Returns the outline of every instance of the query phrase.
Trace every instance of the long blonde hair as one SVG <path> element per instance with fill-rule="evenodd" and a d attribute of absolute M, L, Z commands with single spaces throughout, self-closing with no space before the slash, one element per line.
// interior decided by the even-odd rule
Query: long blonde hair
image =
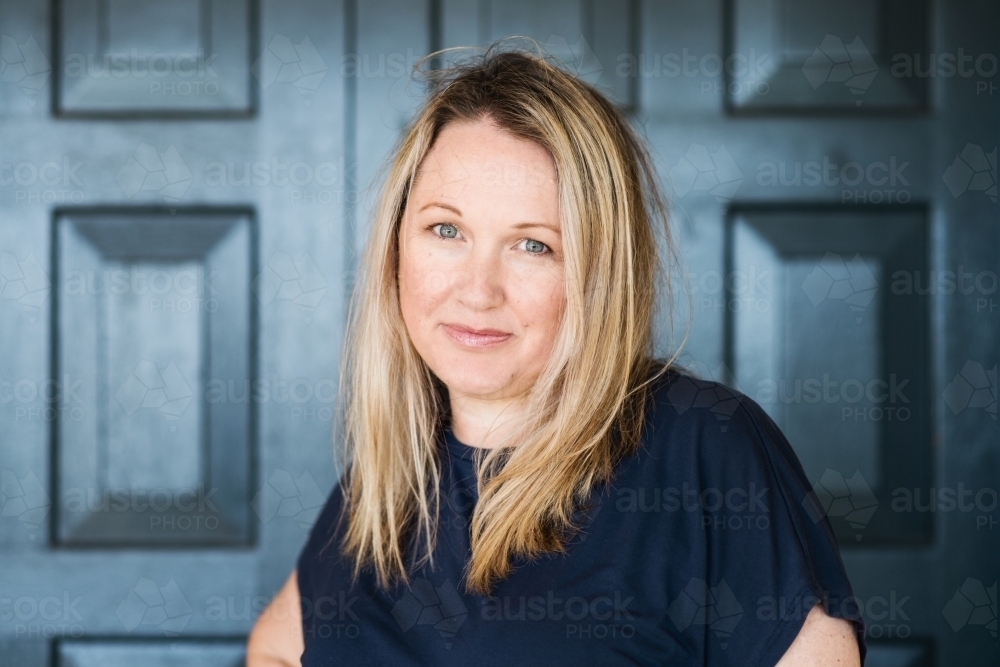
<path fill-rule="evenodd" d="M 565 264 L 566 308 L 550 357 L 525 400 L 524 420 L 497 448 L 477 451 L 479 497 L 471 523 L 471 557 L 465 572 L 466 592 L 487 595 L 495 582 L 511 574 L 513 557 L 531 559 L 549 552 L 565 552 L 565 541 L 577 527 L 572 518 L 598 485 L 610 481 L 616 462 L 639 447 L 650 382 L 670 368 L 677 355 L 665 361 L 654 358 L 653 325 L 658 298 L 672 310 L 669 266 L 676 252 L 654 166 L 641 139 L 618 110 L 595 89 L 535 53 L 493 46 L 475 60 L 433 72 L 435 88 L 399 139 L 375 208 L 374 218 L 351 299 L 341 374 L 343 495 L 341 552 L 353 560 L 353 576 L 372 566 L 383 590 L 398 582 L 409 583 L 410 568 L 432 561 L 440 507 L 441 433 L 450 415 L 446 388 L 422 360 L 410 340 L 401 315 L 398 286 L 398 232 L 411 184 L 423 159 L 443 126 L 450 122 L 488 119 L 518 137 L 534 141 L 549 150 L 556 166 Z M 662 233 L 667 257 L 657 253 L 657 233 Z"/>

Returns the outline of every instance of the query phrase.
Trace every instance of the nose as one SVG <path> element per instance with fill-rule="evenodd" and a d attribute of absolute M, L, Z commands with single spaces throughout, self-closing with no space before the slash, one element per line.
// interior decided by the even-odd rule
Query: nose
<path fill-rule="evenodd" d="M 499 306 L 504 301 L 503 267 L 499 258 L 499 254 L 484 246 L 480 246 L 470 252 L 460 273 L 458 288 L 459 300 L 471 310 L 486 310 Z"/>

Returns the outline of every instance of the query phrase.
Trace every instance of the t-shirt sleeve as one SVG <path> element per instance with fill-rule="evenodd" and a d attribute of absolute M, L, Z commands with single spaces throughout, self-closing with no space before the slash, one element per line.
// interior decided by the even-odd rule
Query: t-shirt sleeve
<path fill-rule="evenodd" d="M 703 497 L 708 503 L 714 492 L 726 508 L 722 514 L 705 514 L 707 564 L 704 596 L 714 605 L 715 618 L 705 620 L 716 636 L 705 638 L 707 665 L 771 666 L 781 658 L 797 636 L 810 610 L 820 602 L 829 616 L 848 619 L 854 626 L 863 663 L 865 654 L 864 627 L 829 521 L 817 506 L 803 468 L 783 433 L 762 408 L 747 396 L 734 391 L 735 405 L 728 420 L 707 419 L 698 455 Z"/>

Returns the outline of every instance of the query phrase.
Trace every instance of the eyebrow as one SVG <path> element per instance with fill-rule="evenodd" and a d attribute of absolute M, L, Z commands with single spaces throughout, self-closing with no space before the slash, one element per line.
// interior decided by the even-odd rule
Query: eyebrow
<path fill-rule="evenodd" d="M 420 208 L 418 212 L 422 212 L 427 209 L 433 207 L 437 207 L 452 211 L 457 215 L 462 216 L 461 211 L 457 208 L 448 204 L 437 202 L 431 202 Z"/>
<path fill-rule="evenodd" d="M 548 223 L 534 222 L 524 222 L 513 225 L 514 229 L 533 228 L 545 228 L 561 236 L 561 230 L 557 227 Z"/>
<path fill-rule="evenodd" d="M 548 223 L 536 222 L 524 222 L 513 225 L 514 229 L 537 228 L 545 228 L 561 236 L 561 231 L 558 227 Z M 461 217 L 462 213 L 458 208 L 448 204 L 439 202 L 430 202 L 419 209 L 419 213 L 429 208 L 436 207 L 448 210 Z"/>

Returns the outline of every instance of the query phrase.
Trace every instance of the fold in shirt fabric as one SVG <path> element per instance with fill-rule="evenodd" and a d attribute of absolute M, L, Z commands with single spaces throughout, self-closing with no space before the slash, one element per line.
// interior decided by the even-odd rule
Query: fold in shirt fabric
<path fill-rule="evenodd" d="M 653 383 L 641 445 L 636 453 L 619 461 L 611 484 L 595 490 L 590 505 L 579 513 L 582 530 L 566 543 L 568 553 L 547 555 L 534 561 L 514 560 L 515 570 L 486 597 L 463 592 L 463 570 L 470 556 L 469 525 L 477 497 L 473 448 L 458 441 L 447 427 L 441 430 L 442 501 L 434 563 L 411 573 L 410 585 L 381 591 L 369 569 L 351 586 L 351 564 L 338 551 L 337 516 L 344 501 L 339 483 L 333 490 L 298 560 L 298 583 L 303 613 L 304 667 L 324 665 L 700 665 L 774 665 L 791 645 L 813 606 L 820 602 L 829 615 L 852 621 L 864 664 L 864 626 L 829 523 L 789 443 L 769 416 L 752 399 L 728 387 L 671 370 Z"/>

